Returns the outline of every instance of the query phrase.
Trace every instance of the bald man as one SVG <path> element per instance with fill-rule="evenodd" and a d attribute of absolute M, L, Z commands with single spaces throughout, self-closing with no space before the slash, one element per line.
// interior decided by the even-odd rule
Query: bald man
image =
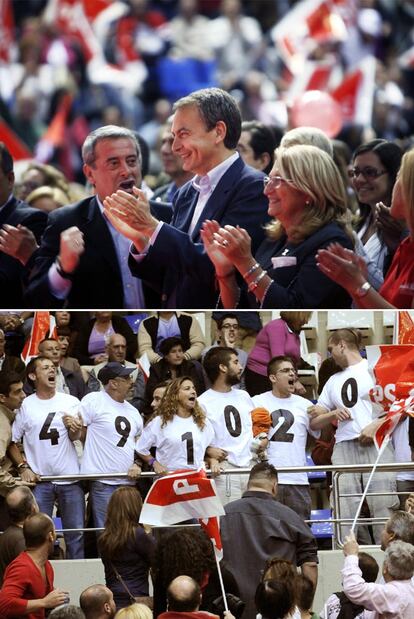
<path fill-rule="evenodd" d="M 86 588 L 80 595 L 79 604 L 87 619 L 112 619 L 116 612 L 116 608 L 112 591 L 104 585 L 100 584 L 95 584 Z"/>

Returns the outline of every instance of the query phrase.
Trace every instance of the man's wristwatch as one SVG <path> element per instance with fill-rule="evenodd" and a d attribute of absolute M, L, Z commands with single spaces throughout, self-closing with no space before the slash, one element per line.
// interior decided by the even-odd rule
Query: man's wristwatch
<path fill-rule="evenodd" d="M 370 290 L 372 287 L 370 283 L 369 282 L 365 282 L 353 292 L 353 296 L 357 298 L 361 298 L 367 295 Z"/>

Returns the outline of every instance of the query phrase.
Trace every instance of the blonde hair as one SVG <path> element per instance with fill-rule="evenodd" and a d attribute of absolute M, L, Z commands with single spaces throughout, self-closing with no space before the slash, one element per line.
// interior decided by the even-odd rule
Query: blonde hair
<path fill-rule="evenodd" d="M 312 316 L 313 311 L 280 311 L 280 318 L 286 322 L 290 328 L 294 330 L 298 329 L 299 324 L 304 325 L 308 323 Z"/>
<path fill-rule="evenodd" d="M 282 147 L 288 147 L 296 145 L 305 145 L 303 144 L 313 145 L 322 150 L 332 157 L 333 157 L 334 153 L 333 143 L 321 129 L 314 127 L 303 126 L 294 128 L 285 133 L 281 140 L 280 145 Z"/>
<path fill-rule="evenodd" d="M 115 614 L 115 619 L 153 619 L 153 613 L 147 605 L 140 603 L 135 603 L 127 607 L 121 609 Z"/>
<path fill-rule="evenodd" d="M 337 167 L 332 158 L 317 146 L 299 144 L 291 146 L 277 148 L 275 155 L 275 166 L 282 177 L 291 181 L 295 188 L 307 196 L 310 204 L 305 204 L 304 197 L 303 217 L 302 222 L 294 229 L 289 232 L 289 238 L 295 242 L 300 242 L 328 223 L 336 221 L 344 229 L 352 240 L 352 231 L 350 227 L 350 214 L 347 208 L 347 199 L 345 187 Z M 266 226 L 271 239 L 279 239 L 285 231 L 282 225 L 277 219 Z"/>
<path fill-rule="evenodd" d="M 70 200 L 67 194 L 61 189 L 58 187 L 42 186 L 35 189 L 29 193 L 25 200 L 28 204 L 33 205 L 34 202 L 40 198 L 46 197 L 52 199 L 55 203 L 57 208 L 69 204 Z"/>
<path fill-rule="evenodd" d="M 405 153 L 402 158 L 398 179 L 400 180 L 403 199 L 407 210 L 407 225 L 412 233 L 414 229 L 414 148 Z"/>

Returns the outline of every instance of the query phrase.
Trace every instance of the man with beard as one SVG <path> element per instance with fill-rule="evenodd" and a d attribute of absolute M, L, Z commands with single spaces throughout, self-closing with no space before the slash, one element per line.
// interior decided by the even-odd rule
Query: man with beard
<path fill-rule="evenodd" d="M 27 461 L 27 473 L 31 471 L 39 476 L 79 475 L 79 461 L 73 441 L 80 438 L 80 421 L 76 430 L 67 429 L 66 415 L 78 419 L 80 401 L 72 395 L 58 392 L 56 388 L 56 368 L 52 360 L 39 356 L 31 360 L 27 367 L 27 376 L 36 391 L 31 395 L 26 397 L 16 415 L 12 431 L 12 441 L 16 443 L 22 440 Z M 56 481 L 39 481 L 33 491 L 41 511 L 52 516 L 56 500 L 60 512 L 64 529 L 82 529 L 84 525 L 84 495 L 80 482 Z M 83 540 L 83 532 L 64 534 L 67 551 L 67 557 L 71 559 L 79 559 L 84 557 Z M 16 445 L 14 445 L 13 453 L 19 467 L 24 461 Z"/>
<path fill-rule="evenodd" d="M 203 361 L 203 367 L 211 383 L 212 387 L 201 395 L 198 399 L 213 427 L 215 435 L 211 445 L 207 450 L 207 455 L 214 460 L 219 460 L 221 468 L 245 468 L 250 466 L 251 456 L 250 446 L 253 439 L 251 413 L 255 406 L 248 393 L 234 387 L 239 383 L 243 368 L 234 349 L 227 347 L 213 347 L 206 354 Z M 227 475 L 221 476 L 216 479 L 217 490 L 223 504 L 240 498 L 247 487 L 247 474 L 241 475 Z"/>
<path fill-rule="evenodd" d="M 51 609 L 63 604 L 68 601 L 68 592 L 53 587 L 54 574 L 52 566 L 48 559 L 52 555 L 56 534 L 52 519 L 45 514 L 39 513 L 28 517 L 25 521 L 23 527 L 26 549 L 7 567 L 2 588 L 0 594 L 0 616 L 5 617 L 25 616 L 29 619 L 43 619 L 46 614 L 46 609 Z"/>
<path fill-rule="evenodd" d="M 363 432 L 373 422 L 373 410 L 369 394 L 375 384 L 368 370 L 368 362 L 360 355 L 361 335 L 359 331 L 352 329 L 341 329 L 334 332 L 328 340 L 328 349 L 333 359 L 343 370 L 328 378 L 316 405 L 310 408 L 308 412 L 313 417 L 322 413 L 322 417 L 318 421 L 318 427 L 334 422 L 337 424 L 332 461 L 333 465 L 350 464 L 374 464 L 377 457 L 377 450 L 372 441 Z M 392 494 L 395 489 L 395 474 L 391 472 L 375 473 L 370 485 L 370 493 L 390 493 L 385 496 L 366 496 L 371 518 L 388 518 L 391 510 L 396 508 L 398 501 L 397 494 Z M 360 495 L 364 489 L 369 473 L 348 473 L 340 475 L 339 486 L 340 495 L 347 494 L 346 498 L 340 501 L 341 518 L 354 519 L 360 499 Z M 362 543 L 372 544 L 367 527 L 358 527 L 359 538 Z M 379 461 L 383 463 L 393 462 L 395 457 L 389 444 Z M 382 525 L 372 524 L 375 543 L 380 544 Z M 341 526 L 341 538 L 348 534 L 351 524 Z"/>
<path fill-rule="evenodd" d="M 252 397 L 255 407 L 262 407 L 270 412 L 272 424 L 267 434 L 267 451 L 269 463 L 273 464 L 276 468 L 290 466 L 306 466 L 306 445 L 308 433 L 318 439 L 320 433 L 314 429 L 317 425 L 317 419 L 310 420 L 306 410 L 313 404 L 308 400 L 295 394 L 296 371 L 290 356 L 276 356 L 268 363 L 268 377 L 272 386 L 271 390 Z M 311 510 L 311 498 L 307 473 L 278 473 L 278 501 L 292 509 L 304 519 L 309 519 Z"/>

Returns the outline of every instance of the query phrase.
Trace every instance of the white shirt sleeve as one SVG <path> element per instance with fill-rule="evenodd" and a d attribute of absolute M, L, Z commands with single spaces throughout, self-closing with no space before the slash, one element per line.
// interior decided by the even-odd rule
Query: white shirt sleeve
<path fill-rule="evenodd" d="M 56 298 L 61 299 L 65 299 L 69 294 L 72 286 L 72 282 L 68 279 L 62 277 L 57 271 L 56 265 L 54 263 L 50 268 L 48 272 L 49 287 L 52 293 Z"/>

